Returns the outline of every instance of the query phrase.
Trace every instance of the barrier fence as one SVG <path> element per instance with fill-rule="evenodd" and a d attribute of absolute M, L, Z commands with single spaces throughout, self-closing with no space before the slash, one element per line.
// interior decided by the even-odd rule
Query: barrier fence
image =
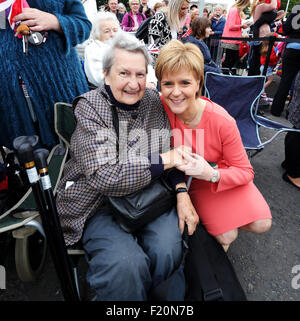
<path fill-rule="evenodd" d="M 242 42 L 248 42 L 250 49 L 250 51 L 248 55 L 247 68 L 248 69 L 251 60 L 251 56 L 253 52 L 253 46 L 258 45 L 263 41 L 268 41 L 269 43 L 268 51 L 266 56 L 266 60 L 263 71 L 262 75 L 266 75 L 270 60 L 272 49 L 275 42 L 281 42 L 288 43 L 295 42 L 300 43 L 300 39 L 294 38 L 282 38 L 273 36 L 269 37 L 256 38 L 250 37 L 243 37 L 239 38 L 229 37 L 220 37 L 212 35 L 205 41 L 209 48 L 211 53 L 212 58 L 217 65 L 221 68 L 222 66 L 222 61 L 224 57 L 225 50 L 222 46 L 222 40 L 232 40 Z"/>

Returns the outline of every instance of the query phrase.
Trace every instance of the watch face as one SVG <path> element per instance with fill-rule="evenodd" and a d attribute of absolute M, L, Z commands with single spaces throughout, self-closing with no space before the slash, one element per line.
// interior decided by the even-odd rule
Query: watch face
<path fill-rule="evenodd" d="M 211 179 L 211 182 L 215 183 L 217 181 L 218 177 L 218 171 L 214 170 L 213 175 Z"/>

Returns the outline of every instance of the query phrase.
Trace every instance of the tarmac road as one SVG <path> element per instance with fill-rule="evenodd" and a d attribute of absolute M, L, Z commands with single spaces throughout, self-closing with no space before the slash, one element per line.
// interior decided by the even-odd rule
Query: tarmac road
<path fill-rule="evenodd" d="M 256 235 L 241 230 L 239 236 L 229 249 L 228 254 L 233 264 L 239 279 L 246 293 L 248 300 L 253 301 L 300 301 L 300 195 L 299 190 L 287 183 L 281 178 L 283 171 L 280 165 L 284 158 L 284 140 L 285 134 L 281 134 L 260 153 L 250 160 L 255 170 L 255 183 L 267 201 L 271 209 L 273 217 L 273 226 L 266 234 Z M 58 301 L 63 299 L 59 285 L 50 256 L 48 256 L 46 267 L 38 280 L 32 283 L 24 283 L 18 279 L 15 268 L 12 248 L 5 263 L 6 271 L 6 290 L 0 290 L 0 301 Z M 80 278 L 83 285 L 86 265 L 83 258 L 80 262 Z M 272 131 L 260 128 L 260 132 L 263 141 L 272 135 Z M 273 94 L 278 84 L 278 78 L 268 91 Z M 279 121 L 286 121 L 282 116 Z M 265 115 L 272 118 L 266 111 Z"/>

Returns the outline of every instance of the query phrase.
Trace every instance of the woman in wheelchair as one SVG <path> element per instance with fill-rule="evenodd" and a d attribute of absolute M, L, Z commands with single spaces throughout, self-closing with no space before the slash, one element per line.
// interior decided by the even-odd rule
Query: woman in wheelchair
<path fill-rule="evenodd" d="M 271 226 L 271 215 L 269 207 L 265 200 L 253 182 L 254 173 L 243 146 L 239 131 L 233 118 L 220 106 L 207 99 L 200 96 L 204 79 L 203 57 L 198 47 L 191 43 L 184 44 L 176 40 L 172 40 L 161 51 L 156 62 L 156 76 L 160 84 L 163 104 L 170 121 L 171 126 L 174 130 L 174 147 L 183 144 L 192 147 L 192 153 L 186 152 L 181 153 L 187 163 L 177 168 L 194 177 L 189 193 L 201 221 L 209 233 L 214 236 L 225 248 L 238 236 L 238 228 L 255 233 L 261 233 L 267 231 Z M 216 163 L 215 169 L 208 162 Z"/>
<path fill-rule="evenodd" d="M 177 193 L 177 208 L 165 213 L 133 234 L 125 232 L 116 221 L 110 208 L 106 206 L 105 196 L 115 196 L 120 197 L 142 189 L 154 178 L 163 174 L 164 170 L 174 167 L 182 159 L 178 152 L 179 148 L 170 150 L 171 145 L 170 135 L 161 135 L 162 130 L 170 131 L 170 125 L 162 105 L 158 92 L 154 89 L 146 88 L 146 71 L 151 59 L 146 48 L 133 36 L 123 32 L 116 35 L 104 55 L 103 64 L 105 85 L 76 98 L 73 104 L 77 125 L 71 140 L 71 158 L 65 167 L 65 174 L 60 183 L 57 194 L 57 205 L 66 243 L 70 245 L 82 240 L 88 263 L 87 281 L 96 292 L 96 300 L 147 300 L 150 289 L 169 277 L 181 261 L 182 251 L 181 233 L 185 222 L 188 226 L 189 234 L 193 233 L 198 222 L 198 217 L 187 192 Z M 120 133 L 119 137 L 127 141 L 123 144 L 119 143 L 119 153 L 116 149 L 116 133 L 114 129 L 111 105 L 115 107 L 119 120 Z M 182 271 L 178 271 L 180 279 L 172 296 L 173 300 L 184 299 L 184 280 Z M 172 179 L 173 186 L 177 188 L 186 186 L 183 173 L 175 169 Z M 152 158 L 160 161 L 157 163 L 151 163 Z"/>

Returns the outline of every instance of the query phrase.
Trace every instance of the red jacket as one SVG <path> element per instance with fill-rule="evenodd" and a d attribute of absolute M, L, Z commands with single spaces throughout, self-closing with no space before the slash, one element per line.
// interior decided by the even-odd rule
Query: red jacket
<path fill-rule="evenodd" d="M 273 47 L 271 53 L 269 64 L 269 66 L 275 66 L 277 63 L 279 59 L 279 57 L 277 57 L 274 46 Z M 265 65 L 266 59 L 266 55 L 264 58 L 262 55 L 260 61 L 261 65 Z"/>
<path fill-rule="evenodd" d="M 277 8 L 276 9 L 278 10 L 280 8 L 281 4 L 280 0 L 277 0 Z M 270 4 L 271 2 L 271 0 L 265 0 L 265 3 Z"/>

